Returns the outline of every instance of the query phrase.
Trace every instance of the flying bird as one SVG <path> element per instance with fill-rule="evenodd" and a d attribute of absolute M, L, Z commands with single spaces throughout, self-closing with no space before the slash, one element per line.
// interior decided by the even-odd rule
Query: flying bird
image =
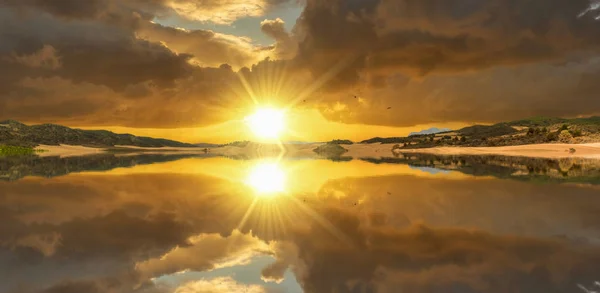
<path fill-rule="evenodd" d="M 387 108 L 388 110 L 392 108 L 393 107 L 389 107 Z"/>

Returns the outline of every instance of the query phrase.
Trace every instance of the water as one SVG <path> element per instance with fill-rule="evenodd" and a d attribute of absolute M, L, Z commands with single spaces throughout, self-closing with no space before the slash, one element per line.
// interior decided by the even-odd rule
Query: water
<path fill-rule="evenodd" d="M 583 292 L 600 288 L 594 284 L 600 277 L 600 161 L 579 159 L 559 160 L 497 157 L 440 157 L 429 155 L 414 155 L 383 159 L 327 159 L 245 160 L 212 156 L 162 155 L 135 156 L 115 154 L 72 158 L 0 157 L 0 292 L 329 292 Z"/>

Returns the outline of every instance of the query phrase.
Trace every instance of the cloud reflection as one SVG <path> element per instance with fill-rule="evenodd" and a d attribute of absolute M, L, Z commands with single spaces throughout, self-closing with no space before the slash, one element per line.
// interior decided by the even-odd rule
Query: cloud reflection
<path fill-rule="evenodd" d="M 265 284 L 286 284 L 285 275 L 292 272 L 305 292 L 394 292 L 399 288 L 412 292 L 428 292 L 450 288 L 463 292 L 567 292 L 577 290 L 577 284 L 592 284 L 600 270 L 600 217 L 598 187 L 561 184 L 539 184 L 451 173 L 434 175 L 402 165 L 374 164 L 362 161 L 340 162 L 318 161 L 283 161 L 279 167 L 287 175 L 285 183 L 290 195 L 267 201 L 259 201 L 243 182 L 255 163 L 217 158 L 141 166 L 102 173 L 73 174 L 51 179 L 29 177 L 13 182 L 0 182 L 0 292 L 133 292 L 172 292 L 202 287 L 225 275 L 189 279 L 165 288 L 150 280 L 185 272 L 204 272 L 247 266 L 256 256 L 270 256 L 275 261 L 259 269 L 264 283 L 248 283 L 240 274 L 221 281 L 237 288 L 267 288 Z M 253 205 L 243 224 L 239 224 Z"/>

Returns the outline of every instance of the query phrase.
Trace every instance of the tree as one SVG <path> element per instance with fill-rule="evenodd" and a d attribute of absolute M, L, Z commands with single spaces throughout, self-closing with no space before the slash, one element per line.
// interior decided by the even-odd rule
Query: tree
<path fill-rule="evenodd" d="M 569 131 L 567 130 L 562 130 L 559 135 L 558 137 L 559 141 L 565 143 L 569 143 L 573 137 Z"/>
<path fill-rule="evenodd" d="M 546 139 L 548 141 L 554 141 L 558 140 L 558 134 L 555 132 L 551 132 L 547 134 Z"/>

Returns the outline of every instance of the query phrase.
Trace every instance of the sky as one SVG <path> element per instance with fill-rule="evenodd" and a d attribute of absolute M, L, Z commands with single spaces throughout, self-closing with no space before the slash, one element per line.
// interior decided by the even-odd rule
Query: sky
<path fill-rule="evenodd" d="M 597 3 L 586 0 L 429 0 L 227 0 L 92 0 L 88 1 L 6 0 L 0 2 L 0 119 L 13 119 L 28 123 L 54 123 L 89 129 L 102 129 L 176 139 L 188 142 L 220 142 L 253 138 L 240 122 L 258 108 L 270 106 L 284 108 L 292 121 L 283 139 L 324 140 L 339 138 L 359 140 L 377 136 L 399 136 L 434 126 L 455 128 L 476 123 L 484 124 L 538 116 L 580 117 L 600 114 L 599 84 L 600 70 L 600 27 Z"/>

